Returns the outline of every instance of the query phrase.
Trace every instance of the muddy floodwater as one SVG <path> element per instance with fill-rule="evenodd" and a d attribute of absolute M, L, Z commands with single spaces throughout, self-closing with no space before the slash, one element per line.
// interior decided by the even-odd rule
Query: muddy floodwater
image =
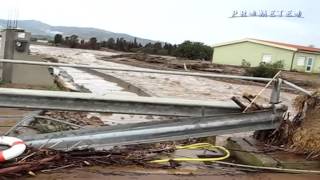
<path fill-rule="evenodd" d="M 108 81 L 103 75 L 103 77 L 90 73 L 86 71 L 67 67 L 60 68 L 65 71 L 76 85 L 81 86 L 88 90 L 92 93 L 102 96 L 108 95 L 115 96 L 121 95 L 122 96 L 126 96 L 129 98 L 133 96 L 138 96 L 139 92 L 135 92 L 135 91 L 132 87 L 130 92 L 126 87 L 123 87 L 121 80 L 115 81 L 116 82 Z M 126 124 L 133 123 L 146 122 L 150 121 L 161 120 L 162 118 L 158 116 L 136 115 L 121 114 L 111 113 L 91 113 L 91 114 L 100 118 L 105 124 L 110 125 Z"/>

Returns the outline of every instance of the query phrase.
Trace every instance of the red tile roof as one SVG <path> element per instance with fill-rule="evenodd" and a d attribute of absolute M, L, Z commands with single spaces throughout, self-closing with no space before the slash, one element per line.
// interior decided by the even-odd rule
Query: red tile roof
<path fill-rule="evenodd" d="M 304 46 L 292 44 L 284 43 L 272 41 L 262 40 L 258 39 L 254 39 L 252 40 L 260 41 L 272 44 L 284 46 L 291 48 L 295 48 L 299 51 L 317 52 L 320 52 L 320 48 L 317 48 Z"/>

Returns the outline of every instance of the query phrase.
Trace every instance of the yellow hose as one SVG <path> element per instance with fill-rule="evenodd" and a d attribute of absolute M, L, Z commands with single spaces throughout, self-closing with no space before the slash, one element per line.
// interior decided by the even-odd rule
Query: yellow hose
<path fill-rule="evenodd" d="M 176 146 L 176 149 L 186 149 L 193 150 L 197 149 L 210 150 L 217 150 L 217 149 L 221 150 L 225 152 L 225 155 L 221 157 L 211 158 L 173 158 L 154 160 L 150 162 L 155 163 L 160 163 L 169 162 L 170 160 L 177 161 L 182 161 L 189 162 L 187 161 L 198 162 L 206 162 L 211 161 L 209 162 L 216 161 L 220 161 L 226 159 L 230 156 L 230 152 L 225 148 L 221 146 L 215 146 L 211 144 L 207 143 L 195 143 L 197 144 L 193 144 L 184 146 Z"/>

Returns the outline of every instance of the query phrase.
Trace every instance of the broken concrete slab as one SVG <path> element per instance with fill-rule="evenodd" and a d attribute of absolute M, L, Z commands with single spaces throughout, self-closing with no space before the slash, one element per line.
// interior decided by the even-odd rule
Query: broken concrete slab
<path fill-rule="evenodd" d="M 264 154 L 258 153 L 253 153 L 260 151 L 248 141 L 251 141 L 246 139 L 251 139 L 249 138 L 229 138 L 227 141 L 227 147 L 231 152 L 231 156 L 235 157 L 238 160 L 242 163 L 250 165 L 261 166 L 275 167 L 278 166 L 278 162 L 271 157 Z"/>
<path fill-rule="evenodd" d="M 227 147 L 230 151 L 232 156 L 237 160 L 244 164 L 257 166 L 274 167 L 280 167 L 290 169 L 311 169 L 318 170 L 320 167 L 320 161 L 312 160 L 305 160 L 304 156 L 282 151 L 275 151 L 271 153 L 264 153 L 261 151 L 261 147 L 257 141 L 250 137 L 245 138 L 229 138 L 227 141 Z"/>

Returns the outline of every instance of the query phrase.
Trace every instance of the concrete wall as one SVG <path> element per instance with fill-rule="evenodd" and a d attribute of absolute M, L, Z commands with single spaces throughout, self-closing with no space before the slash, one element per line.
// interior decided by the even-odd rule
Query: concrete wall
<path fill-rule="evenodd" d="M 43 66 L 29 65 L 12 64 L 11 81 L 11 83 L 18 84 L 38 85 L 41 86 L 54 86 L 54 79 L 52 75 L 50 73 L 48 67 Z M 40 57 L 31 55 L 26 56 L 24 55 L 22 60 L 37 61 L 44 61 Z M 0 76 L 2 73 L 2 66 L 0 66 Z"/>
<path fill-rule="evenodd" d="M 53 78 L 50 74 L 48 68 L 42 66 L 28 65 L 24 65 L 14 64 L 13 66 L 13 70 L 11 83 L 18 84 L 38 85 L 41 86 L 53 86 Z"/>
<path fill-rule="evenodd" d="M 54 84 L 53 76 L 50 73 L 48 67 L 45 66 L 27 65 L 14 64 L 13 66 L 12 79 L 11 83 L 20 84 L 36 85 L 45 86 L 53 86 Z M 40 57 L 32 55 L 24 55 L 20 54 L 21 58 L 24 58 L 19 60 L 38 61 L 44 61 Z"/>
<path fill-rule="evenodd" d="M 0 58 L 3 59 L 12 59 L 13 57 L 14 52 L 14 48 L 16 36 L 16 32 L 13 30 L 7 30 L 2 32 L 1 31 L 1 35 L 0 52 Z"/>
<path fill-rule="evenodd" d="M 241 42 L 243 43 L 238 43 L 234 44 L 226 45 L 214 48 L 213 61 L 213 63 L 220 64 L 232 65 L 241 66 L 242 60 L 247 60 L 245 61 L 250 62 L 252 67 L 257 66 L 258 66 L 261 61 L 264 54 L 268 54 L 272 55 L 272 62 L 275 62 L 280 60 L 283 61 L 285 70 L 290 70 L 293 56 L 293 51 L 277 48 L 263 45 L 250 42 Z"/>
<path fill-rule="evenodd" d="M 7 83 L 24 84 L 30 85 L 51 86 L 55 85 L 52 77 L 49 72 L 48 67 L 41 66 L 23 65 L 7 63 L 3 63 L 0 67 L 1 69 L 1 79 Z M 0 58 L 7 59 L 13 59 L 35 61 L 43 61 L 42 59 L 36 56 L 29 55 L 29 50 L 31 34 L 27 32 L 24 32 L 20 30 L 12 29 L 7 29 L 0 33 L 2 34 L 0 52 Z M 17 42 L 24 45 L 22 46 L 17 46 Z"/>
<path fill-rule="evenodd" d="M 14 51 L 16 35 L 17 35 L 15 30 L 11 29 L 10 29 L 2 32 L 1 31 L 2 39 L 1 37 L 0 58 L 3 59 L 13 59 L 14 57 Z M 12 64 L 8 63 L 3 63 L 2 66 L 2 80 L 6 82 L 11 82 L 12 76 L 12 71 L 13 67 Z"/>

